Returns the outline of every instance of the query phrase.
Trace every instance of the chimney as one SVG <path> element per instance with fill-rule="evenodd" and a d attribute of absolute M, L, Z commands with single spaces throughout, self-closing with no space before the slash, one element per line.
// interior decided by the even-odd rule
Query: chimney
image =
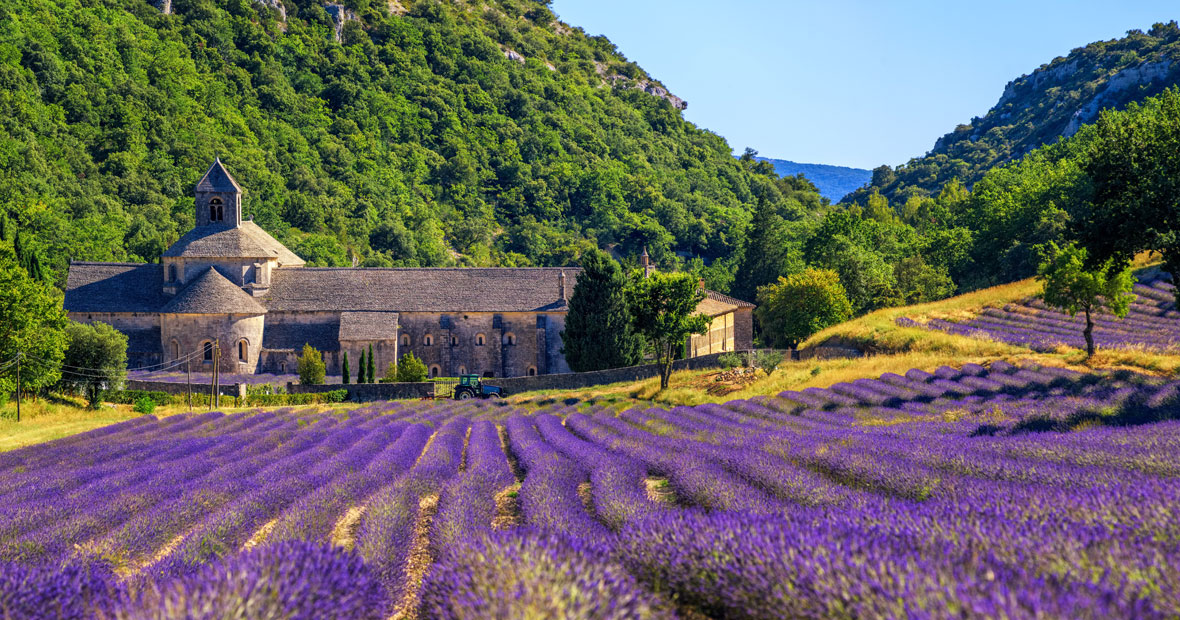
<path fill-rule="evenodd" d="M 564 301 L 564 300 L 568 300 L 566 284 L 566 275 L 564 270 L 560 271 L 558 280 L 559 282 L 559 298 Z"/>
<path fill-rule="evenodd" d="M 651 275 L 652 268 L 651 265 L 651 256 L 648 256 L 647 251 L 647 247 L 646 244 L 643 248 L 643 255 L 639 257 L 639 266 L 643 268 L 643 277 L 647 277 Z"/>

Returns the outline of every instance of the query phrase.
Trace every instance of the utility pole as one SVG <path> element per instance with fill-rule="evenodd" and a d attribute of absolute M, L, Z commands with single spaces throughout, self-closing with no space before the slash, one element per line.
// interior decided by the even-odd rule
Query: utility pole
<path fill-rule="evenodd" d="M 215 341 L 214 350 L 214 374 L 215 392 L 214 396 L 215 400 L 215 406 L 220 408 L 220 383 L 219 379 L 220 355 L 219 339 Z"/>
<path fill-rule="evenodd" d="M 191 358 L 186 364 L 186 396 L 188 409 L 191 413 L 192 410 L 192 395 L 191 372 Z"/>
<path fill-rule="evenodd" d="M 216 347 L 214 347 L 213 364 L 213 372 L 210 377 L 209 409 L 212 410 L 214 406 L 214 396 L 216 388 L 216 372 L 217 362 Z"/>
<path fill-rule="evenodd" d="M 16 394 L 17 398 L 16 415 L 16 420 L 19 424 L 21 415 L 21 392 L 20 369 L 20 364 L 22 353 L 18 350 L 16 358 Z"/>

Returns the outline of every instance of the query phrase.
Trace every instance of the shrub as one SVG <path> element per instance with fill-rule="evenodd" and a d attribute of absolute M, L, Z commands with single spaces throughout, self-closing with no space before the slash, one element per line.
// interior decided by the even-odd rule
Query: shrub
<path fill-rule="evenodd" d="M 424 363 L 412 353 L 406 353 L 401 357 L 397 366 L 397 378 L 398 382 L 420 382 L 426 380 L 427 369 Z"/>
<path fill-rule="evenodd" d="M 388 365 L 384 375 L 380 382 L 383 383 L 396 383 L 398 380 L 398 368 L 396 363 L 390 362 Z"/>
<path fill-rule="evenodd" d="M 784 355 L 780 352 L 774 351 L 765 351 L 761 352 L 756 352 L 752 354 L 753 358 L 752 365 L 761 369 L 769 376 L 774 372 L 784 359 Z"/>
<path fill-rule="evenodd" d="M 741 355 L 735 352 L 731 352 L 720 355 L 717 360 L 718 364 L 722 369 L 729 370 L 740 366 L 744 366 L 745 361 Z"/>
<path fill-rule="evenodd" d="M 153 414 L 156 408 L 157 404 L 151 397 L 144 395 L 137 399 L 134 404 L 133 409 L 136 412 L 145 415 L 149 415 Z"/>
<path fill-rule="evenodd" d="M 309 344 L 305 344 L 301 355 L 299 356 L 297 364 L 297 371 L 302 385 L 318 385 L 324 383 L 326 372 L 326 368 L 321 355 L 322 354 Z"/>
<path fill-rule="evenodd" d="M 335 390 L 324 393 L 324 401 L 330 403 L 340 403 L 345 401 L 348 396 L 347 390 L 342 389 L 340 390 Z"/>

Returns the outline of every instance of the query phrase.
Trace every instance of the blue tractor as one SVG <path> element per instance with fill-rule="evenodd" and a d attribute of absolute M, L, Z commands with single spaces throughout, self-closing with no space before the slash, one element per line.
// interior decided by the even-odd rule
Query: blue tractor
<path fill-rule="evenodd" d="M 466 400 L 474 398 L 489 399 L 498 399 L 504 397 L 503 389 L 499 387 L 487 385 L 482 382 L 479 375 L 470 374 L 460 376 L 459 384 L 454 389 L 453 398 L 457 400 Z"/>

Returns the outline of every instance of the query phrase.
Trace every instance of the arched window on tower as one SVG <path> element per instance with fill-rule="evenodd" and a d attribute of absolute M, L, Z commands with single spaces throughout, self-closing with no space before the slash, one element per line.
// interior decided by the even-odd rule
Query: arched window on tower
<path fill-rule="evenodd" d="M 476 335 L 475 342 L 476 346 L 484 346 L 486 339 L 484 334 L 481 333 Z"/>
<path fill-rule="evenodd" d="M 247 362 L 249 353 L 248 349 L 248 345 L 247 340 L 243 339 L 238 342 L 238 352 L 239 360 L 243 362 Z"/>
<path fill-rule="evenodd" d="M 402 334 L 400 341 L 402 347 L 409 347 L 411 342 L 411 337 L 407 334 Z"/>
<path fill-rule="evenodd" d="M 516 343 L 516 335 L 510 332 L 504 335 L 503 340 L 503 344 L 510 346 L 514 346 Z"/>
<path fill-rule="evenodd" d="M 223 204 L 221 199 L 216 197 L 211 199 L 210 204 L 210 221 L 222 221 L 224 218 Z"/>
<path fill-rule="evenodd" d="M 433 336 L 429 334 L 428 334 L 424 336 L 423 342 L 424 346 L 433 346 Z"/>

